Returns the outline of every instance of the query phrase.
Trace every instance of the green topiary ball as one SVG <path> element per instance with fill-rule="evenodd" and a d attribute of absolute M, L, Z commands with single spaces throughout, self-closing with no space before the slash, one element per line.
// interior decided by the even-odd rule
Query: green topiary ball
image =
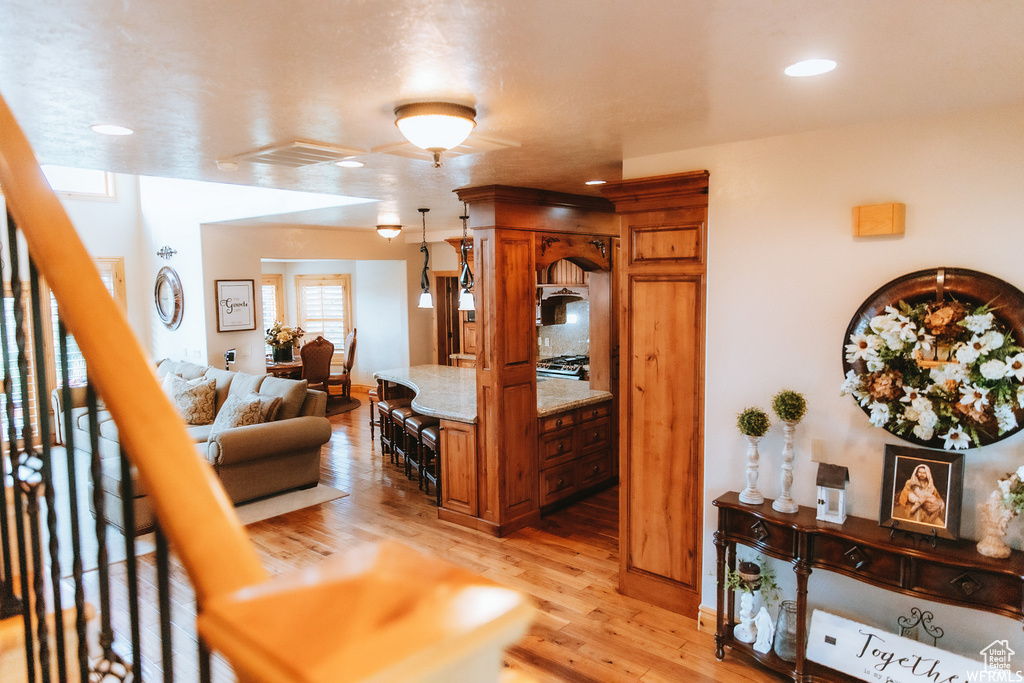
<path fill-rule="evenodd" d="M 737 426 L 741 434 L 748 436 L 761 437 L 769 430 L 771 423 L 767 414 L 762 409 L 755 407 L 748 407 L 738 415 Z"/>
<path fill-rule="evenodd" d="M 774 396 L 772 403 L 773 409 L 777 417 L 781 420 L 787 422 L 799 422 L 805 414 L 807 405 L 806 401 L 801 394 L 789 389 L 784 389 Z"/>

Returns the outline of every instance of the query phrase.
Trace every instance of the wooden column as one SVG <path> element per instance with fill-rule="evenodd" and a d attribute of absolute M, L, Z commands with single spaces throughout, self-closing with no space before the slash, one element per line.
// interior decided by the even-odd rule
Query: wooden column
<path fill-rule="evenodd" d="M 617 220 L 605 199 L 502 186 L 457 189 L 458 198 L 467 203 L 474 237 L 474 263 L 477 340 L 477 455 L 478 491 L 477 528 L 502 536 L 539 520 L 535 298 L 537 233 L 554 232 L 605 235 L 617 235 Z"/>
<path fill-rule="evenodd" d="M 620 591 L 696 618 L 699 609 L 702 565 L 704 336 L 706 263 L 705 256 L 708 172 L 699 172 L 609 183 L 601 192 L 614 202 L 622 221 L 620 296 L 622 307 L 620 326 L 621 357 L 619 402 L 620 418 Z"/>

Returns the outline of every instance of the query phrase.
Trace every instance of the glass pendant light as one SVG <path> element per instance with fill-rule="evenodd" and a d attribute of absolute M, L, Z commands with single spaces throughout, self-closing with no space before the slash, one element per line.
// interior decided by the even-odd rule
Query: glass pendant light
<path fill-rule="evenodd" d="M 418 308 L 433 308 L 432 296 L 430 291 L 428 271 L 429 257 L 429 253 L 425 236 L 425 214 L 431 209 L 427 208 L 419 208 L 422 219 L 422 240 L 420 250 L 424 255 L 424 263 L 421 275 L 421 287 L 422 291 L 419 299 Z"/>
<path fill-rule="evenodd" d="M 459 283 L 461 290 L 458 310 L 463 311 L 475 310 L 475 302 L 473 293 L 471 291 L 474 285 L 474 279 L 468 263 L 468 253 L 470 248 L 467 242 L 468 216 L 467 204 L 464 201 L 464 213 L 460 218 L 463 223 L 463 235 L 460 249 L 462 265 L 459 278 Z"/>

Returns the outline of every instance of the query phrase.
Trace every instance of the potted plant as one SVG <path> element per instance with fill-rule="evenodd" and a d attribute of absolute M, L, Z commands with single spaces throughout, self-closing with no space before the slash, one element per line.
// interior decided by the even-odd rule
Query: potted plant
<path fill-rule="evenodd" d="M 790 491 L 793 479 L 793 436 L 796 424 L 803 418 L 806 412 L 807 404 L 805 398 L 799 393 L 790 389 L 783 389 L 773 397 L 772 406 L 776 415 L 783 423 L 784 440 L 782 474 L 782 490 L 780 496 L 773 503 L 773 509 L 785 513 L 796 513 L 799 508 L 791 496 Z"/>
<path fill-rule="evenodd" d="M 749 443 L 747 453 L 746 486 L 739 496 L 740 501 L 747 504 L 761 504 L 765 500 L 757 488 L 757 484 L 759 465 L 759 455 L 757 445 L 759 441 L 767 432 L 772 424 L 766 412 L 757 407 L 748 407 L 739 414 L 737 420 L 737 426 L 741 434 L 745 436 Z"/>
<path fill-rule="evenodd" d="M 299 326 L 294 328 L 283 325 L 282 321 L 276 321 L 272 327 L 267 331 L 265 338 L 266 342 L 272 349 L 274 362 L 287 362 L 293 359 L 293 349 L 300 346 L 299 340 L 305 333 Z"/>
<path fill-rule="evenodd" d="M 736 571 L 726 567 L 725 585 L 727 589 L 740 591 L 740 623 L 734 628 L 734 637 L 742 642 L 753 643 L 757 636 L 757 630 L 753 625 L 753 596 L 755 591 L 760 593 L 763 602 L 767 605 L 776 600 L 780 592 L 773 569 L 764 562 L 763 558 L 758 557 L 756 562 L 744 561 L 739 562 Z"/>

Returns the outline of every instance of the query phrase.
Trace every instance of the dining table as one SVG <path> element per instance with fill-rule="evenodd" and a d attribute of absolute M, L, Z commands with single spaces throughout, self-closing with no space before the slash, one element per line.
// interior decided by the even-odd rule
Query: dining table
<path fill-rule="evenodd" d="M 302 361 L 298 360 L 275 362 L 268 359 L 266 363 L 266 372 L 277 377 L 294 378 L 300 378 L 302 371 Z"/>

